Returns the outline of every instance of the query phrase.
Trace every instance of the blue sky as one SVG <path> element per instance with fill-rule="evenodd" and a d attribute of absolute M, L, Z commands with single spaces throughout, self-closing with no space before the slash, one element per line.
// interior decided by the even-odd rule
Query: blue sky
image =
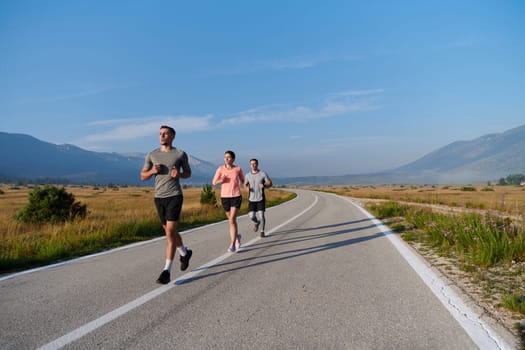
<path fill-rule="evenodd" d="M 381 171 L 401 166 L 452 142 L 504 131 L 525 124 L 525 1 L 469 1 L 177 1 L 46 1 L 4 0 L 0 2 L 0 131 L 27 134 L 54 144 L 70 143 L 92 151 L 145 153 L 158 146 L 158 129 L 161 124 L 173 125 L 177 131 L 176 146 L 201 159 L 221 165 L 224 151 L 232 148 L 237 154 L 237 163 L 248 169 L 248 160 L 255 156 L 271 176 L 336 175 Z"/>

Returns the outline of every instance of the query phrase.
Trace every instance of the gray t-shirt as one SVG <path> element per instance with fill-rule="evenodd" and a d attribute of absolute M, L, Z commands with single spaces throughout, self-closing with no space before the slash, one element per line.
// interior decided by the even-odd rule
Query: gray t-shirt
<path fill-rule="evenodd" d="M 245 176 L 245 184 L 248 183 L 249 185 L 249 196 L 248 200 L 252 202 L 257 202 L 261 201 L 265 199 L 264 192 L 264 188 L 261 188 L 260 184 L 264 184 L 268 181 L 270 181 L 268 175 L 264 171 L 260 170 L 256 173 L 252 173 L 250 170 Z"/>
<path fill-rule="evenodd" d="M 188 157 L 186 153 L 182 150 L 174 148 L 166 152 L 161 151 L 161 149 L 157 148 L 147 154 L 143 168 L 150 169 L 157 163 L 161 164 L 161 169 L 159 173 L 155 175 L 155 198 L 164 198 L 182 194 L 182 189 L 178 178 L 171 177 L 170 173 L 172 168 L 175 167 L 182 173 L 182 167 L 189 167 Z"/>

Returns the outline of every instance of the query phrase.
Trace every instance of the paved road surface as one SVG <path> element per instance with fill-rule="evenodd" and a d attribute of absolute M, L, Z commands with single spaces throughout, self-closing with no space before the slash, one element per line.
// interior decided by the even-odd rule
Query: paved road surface
<path fill-rule="evenodd" d="M 184 274 L 178 270 L 178 260 L 173 269 L 172 283 L 164 287 L 154 283 L 163 265 L 164 240 L 160 239 L 29 273 L 0 279 L 0 349 L 64 348 L 69 349 L 398 349 L 489 349 L 508 348 L 508 344 L 489 329 L 461 324 L 464 311 L 450 312 L 450 301 L 443 303 L 399 251 L 399 239 L 383 232 L 384 228 L 348 199 L 329 194 L 298 190 L 296 199 L 267 211 L 269 237 L 260 239 L 253 233 L 247 217 L 238 218 L 245 247 L 237 254 L 227 254 L 228 239 L 227 226 L 224 222 L 185 232 L 182 239 L 194 252 L 189 268 Z"/>

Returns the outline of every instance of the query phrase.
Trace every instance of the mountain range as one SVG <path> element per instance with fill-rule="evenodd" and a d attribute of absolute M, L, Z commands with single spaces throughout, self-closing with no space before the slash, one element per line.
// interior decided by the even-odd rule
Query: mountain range
<path fill-rule="evenodd" d="M 499 180 L 513 174 L 523 174 L 525 170 L 525 125 L 504 132 L 485 135 L 470 141 L 457 141 L 440 148 L 412 162 L 397 168 L 377 173 L 333 176 L 274 178 L 274 182 L 279 185 L 334 185 L 367 184 L 434 184 L 475 183 Z M 69 144 L 58 145 L 42 141 L 28 135 L 0 132 L 0 156 L 3 161 L 0 171 L 0 182 L 46 182 L 83 184 L 146 185 L 152 183 L 140 181 L 140 173 L 144 160 L 145 154 L 129 154 L 107 153 L 88 151 Z M 193 176 L 183 182 L 188 185 L 199 185 L 210 183 L 217 166 L 189 155 Z"/>
<path fill-rule="evenodd" d="M 3 165 L 0 169 L 0 182 L 12 182 L 16 181 L 29 182 L 47 182 L 58 183 L 114 185 L 129 185 L 138 186 L 151 184 L 153 180 L 142 182 L 139 177 L 145 158 L 145 154 L 129 154 L 107 153 L 88 151 L 69 144 L 58 145 L 42 141 L 28 135 L 0 132 L 0 156 L 3 161 Z M 192 171 L 192 178 L 183 181 L 189 185 L 199 185 L 205 183 L 210 183 L 217 166 L 189 155 L 189 160 Z"/>
<path fill-rule="evenodd" d="M 334 185 L 355 184 L 470 184 L 490 181 L 494 182 L 513 174 L 525 174 L 525 124 L 504 132 L 485 135 L 470 141 L 457 141 L 440 148 L 412 162 L 394 169 L 376 173 L 327 177 L 302 177 L 281 179 L 286 185 L 323 185 L 330 184 Z"/>

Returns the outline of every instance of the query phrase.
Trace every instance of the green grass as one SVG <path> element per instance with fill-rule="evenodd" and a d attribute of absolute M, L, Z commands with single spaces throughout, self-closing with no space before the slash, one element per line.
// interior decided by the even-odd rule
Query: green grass
<path fill-rule="evenodd" d="M 523 314 L 525 314 L 525 295 L 521 294 L 507 294 L 502 297 L 502 305 L 508 309 L 512 311 L 517 312 Z"/>
<path fill-rule="evenodd" d="M 478 275 L 478 283 L 483 284 L 488 291 L 496 288 L 516 291 L 512 293 L 503 293 L 499 304 L 513 312 L 519 313 L 521 317 L 525 317 L 525 293 L 519 271 L 513 275 L 509 267 L 525 261 L 525 233 L 522 225 L 513 223 L 510 218 L 495 216 L 488 213 L 484 215 L 478 213 L 450 214 L 435 212 L 428 208 L 404 205 L 394 202 L 384 202 L 386 203 L 369 205 L 368 209 L 379 218 L 383 219 L 387 218 L 392 219 L 402 217 L 404 224 L 397 220 L 392 230 L 400 233 L 402 238 L 408 242 L 416 242 L 430 248 L 435 252 L 444 257 L 452 257 L 457 259 L 459 270 L 469 273 L 474 277 Z M 497 273 L 488 270 L 501 268 L 505 275 L 510 276 L 506 285 L 496 286 Z M 496 276 L 495 280 L 489 279 L 488 275 Z"/>

